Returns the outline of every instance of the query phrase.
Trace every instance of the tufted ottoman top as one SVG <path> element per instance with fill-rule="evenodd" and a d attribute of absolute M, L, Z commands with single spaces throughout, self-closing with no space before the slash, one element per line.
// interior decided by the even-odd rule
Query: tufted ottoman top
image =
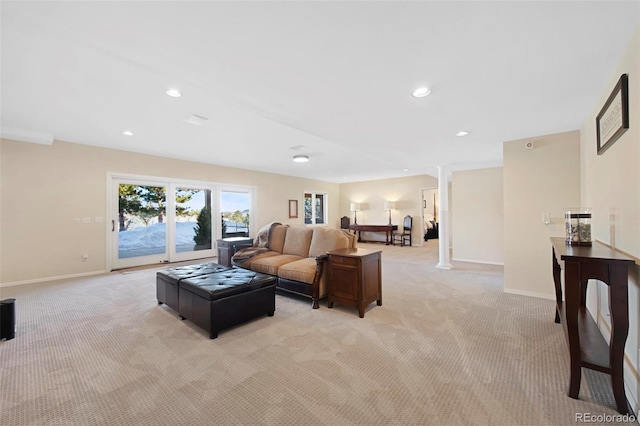
<path fill-rule="evenodd" d="M 238 268 L 226 268 L 227 270 L 187 278 L 180 280 L 180 288 L 212 301 L 238 294 L 271 286 L 275 286 L 276 282 L 276 277 Z"/>
<path fill-rule="evenodd" d="M 171 268 L 157 272 L 157 276 L 162 276 L 164 280 L 174 285 L 183 279 L 211 273 L 222 272 L 231 269 L 230 267 L 220 265 L 216 263 L 211 262 L 207 263 L 204 263 L 178 267 Z"/>

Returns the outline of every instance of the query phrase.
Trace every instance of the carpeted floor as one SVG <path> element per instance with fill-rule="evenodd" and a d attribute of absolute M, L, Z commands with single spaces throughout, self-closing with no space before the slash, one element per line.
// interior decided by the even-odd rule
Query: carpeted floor
<path fill-rule="evenodd" d="M 155 268 L 144 268 L 87 278 L 3 288 L 1 298 L 16 297 L 17 334 L 14 340 L 0 342 L 0 425 L 146 425 L 247 424 L 290 425 L 315 424 L 338 425 L 361 424 L 418 425 L 567 425 L 576 423 L 576 414 L 617 415 L 607 375 L 584 370 L 580 401 L 567 397 L 568 353 L 561 326 L 553 323 L 554 305 L 552 301 L 503 293 L 502 267 L 453 262 L 455 268 L 449 271 L 437 269 L 437 241 L 429 241 L 425 247 L 390 247 L 366 244 L 360 246 L 383 250 L 383 306 L 370 305 L 361 320 L 355 308 L 339 306 L 312 310 L 308 299 L 277 295 L 275 317 L 263 317 L 222 332 L 215 341 L 188 321 L 181 321 L 169 307 L 156 305 L 155 292 Z"/>

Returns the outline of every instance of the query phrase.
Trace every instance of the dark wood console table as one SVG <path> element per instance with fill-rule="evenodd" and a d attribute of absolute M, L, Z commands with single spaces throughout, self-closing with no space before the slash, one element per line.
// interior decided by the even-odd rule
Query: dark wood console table
<path fill-rule="evenodd" d="M 629 329 L 628 298 L 628 268 L 635 263 L 634 259 L 614 250 L 600 242 L 594 242 L 592 246 L 578 246 L 566 245 L 564 238 L 551 238 L 553 261 L 553 277 L 555 286 L 557 306 L 555 317 L 555 323 L 563 322 L 570 353 L 570 378 L 568 394 L 571 398 L 577 399 L 579 394 L 582 367 L 599 371 L 611 375 L 613 392 L 617 410 L 623 414 L 631 414 L 626 398 L 623 379 L 624 357 L 624 349 Z M 608 345 L 586 307 L 587 284 L 589 279 L 595 279 L 603 282 L 608 286 L 611 323 L 611 337 Z M 564 268 L 565 300 L 563 303 L 561 273 Z"/>
<path fill-rule="evenodd" d="M 398 225 L 367 225 L 353 224 L 349 225 L 349 229 L 354 231 L 358 236 L 358 242 L 381 242 L 379 241 L 366 241 L 361 239 L 361 232 L 384 232 L 386 236 L 386 245 L 389 245 L 392 240 L 392 232 L 398 229 Z"/>

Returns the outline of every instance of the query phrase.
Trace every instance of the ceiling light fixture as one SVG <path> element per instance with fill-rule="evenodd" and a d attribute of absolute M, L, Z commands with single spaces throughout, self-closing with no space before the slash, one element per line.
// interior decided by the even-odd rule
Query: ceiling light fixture
<path fill-rule="evenodd" d="M 166 94 L 169 96 L 177 98 L 182 96 L 181 92 L 176 89 L 170 89 L 166 91 Z"/>
<path fill-rule="evenodd" d="M 194 114 L 193 114 L 188 117 L 182 120 L 185 122 L 195 125 L 201 125 L 207 122 L 209 119 L 205 117 Z"/>
<path fill-rule="evenodd" d="M 293 156 L 293 161 L 299 163 L 304 163 L 309 162 L 309 156 L 305 155 L 297 155 Z"/>
<path fill-rule="evenodd" d="M 468 135 L 470 133 L 467 131 L 460 131 L 456 133 L 456 136 L 460 137 Z"/>
<path fill-rule="evenodd" d="M 421 87 L 413 91 L 412 96 L 418 98 L 426 97 L 427 96 L 431 94 L 431 90 L 427 87 Z"/>
<path fill-rule="evenodd" d="M 132 136 L 133 134 L 134 133 L 128 130 L 126 130 L 122 132 L 122 134 L 128 136 Z"/>

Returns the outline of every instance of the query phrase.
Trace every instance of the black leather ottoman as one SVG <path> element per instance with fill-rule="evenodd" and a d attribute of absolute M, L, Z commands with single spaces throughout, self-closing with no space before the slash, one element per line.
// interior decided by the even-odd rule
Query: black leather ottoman
<path fill-rule="evenodd" d="M 179 306 L 179 282 L 183 279 L 201 275 L 229 270 L 229 267 L 222 266 L 216 263 L 204 263 L 172 268 L 156 272 L 156 285 L 158 304 L 165 304 L 178 312 Z"/>
<path fill-rule="evenodd" d="M 275 296 L 276 278 L 272 276 L 238 268 L 228 268 L 228 270 L 182 279 L 179 284 L 179 305 L 178 312 L 182 319 L 187 319 L 209 332 L 211 339 L 216 339 L 219 331 L 263 315 L 273 316 L 275 311 Z"/>

